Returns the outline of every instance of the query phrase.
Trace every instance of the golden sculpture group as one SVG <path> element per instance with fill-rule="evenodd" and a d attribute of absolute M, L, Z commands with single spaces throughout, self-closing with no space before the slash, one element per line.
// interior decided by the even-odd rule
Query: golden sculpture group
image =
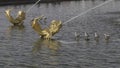
<path fill-rule="evenodd" d="M 61 27 L 62 27 L 62 22 L 61 21 L 57 21 L 55 20 L 51 21 L 51 23 L 48 27 L 44 28 L 43 29 L 39 23 L 39 20 L 41 20 L 43 16 L 39 16 L 41 17 L 34 18 L 32 21 L 32 25 L 31 25 L 34 30 L 39 34 L 41 38 L 47 39 L 51 39 L 53 35 L 54 35 L 59 32 Z M 24 11 L 18 11 L 17 17 L 15 19 L 12 17 L 10 11 L 11 13 L 11 9 L 7 9 L 5 12 L 5 14 L 7 18 L 14 26 L 18 25 L 19 26 L 23 25 L 25 18 L 26 15 Z"/>
<path fill-rule="evenodd" d="M 39 25 L 39 21 L 45 16 L 40 16 L 36 18 L 35 18 L 31 21 L 31 25 L 34 30 L 39 34 L 41 38 L 45 39 L 49 39 L 49 41 L 52 37 L 53 36 L 60 31 L 60 29 L 62 26 L 62 22 L 60 21 L 52 20 L 49 26 L 45 28 L 42 28 L 40 24 Z M 20 27 L 22 26 L 23 27 L 24 20 L 26 19 L 26 13 L 23 11 L 18 11 L 18 13 L 16 17 L 17 18 L 12 17 L 10 12 L 11 12 L 12 9 L 7 9 L 5 12 L 5 14 L 7 18 L 10 22 L 11 24 L 12 22 L 13 26 Z M 105 40 L 109 40 L 110 36 L 106 34 L 105 35 Z M 87 40 L 88 42 L 89 38 L 88 40 L 88 35 L 89 34 L 85 33 L 85 40 Z M 97 38 L 96 35 L 95 33 L 95 38 Z M 75 35 L 77 37 L 78 37 L 76 33 Z"/>

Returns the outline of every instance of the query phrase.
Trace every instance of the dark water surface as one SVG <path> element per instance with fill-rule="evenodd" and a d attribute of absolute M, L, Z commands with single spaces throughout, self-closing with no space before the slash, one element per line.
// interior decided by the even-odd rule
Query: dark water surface
<path fill-rule="evenodd" d="M 120 1 L 113 1 L 105 5 L 95 9 L 91 11 L 86 14 L 79 17 L 71 21 L 63 26 L 60 32 L 53 37 L 54 40 L 49 40 L 51 41 L 39 39 L 39 37 L 31 27 L 30 23 L 31 19 L 40 15 L 45 15 L 47 18 L 47 23 L 41 23 L 43 27 L 45 27 L 51 23 L 49 22 L 54 19 L 58 20 L 62 20 L 62 22 L 64 22 L 77 15 L 87 10 L 104 2 L 104 0 L 100 1 L 96 1 L 74 1 L 55 3 L 44 3 L 39 4 L 34 7 L 27 13 L 27 17 L 25 21 L 24 26 L 20 27 L 15 27 L 11 26 L 11 23 L 9 23 L 4 14 L 4 10 L 8 8 L 13 8 L 12 15 L 15 16 L 17 11 L 20 10 L 25 10 L 25 11 L 33 5 L 34 4 L 28 5 L 7 6 L 1 6 L 0 9 L 0 68 L 119 68 L 120 66 Z M 90 36 L 90 41 L 86 42 L 84 39 L 84 32 L 88 32 Z M 102 35 L 106 33 L 110 34 L 111 38 L 107 43 L 104 39 L 104 35 Z M 78 32 L 81 36 L 79 41 L 76 41 L 74 36 L 74 32 Z M 100 36 L 99 42 L 94 41 L 94 33 L 97 32 Z"/>

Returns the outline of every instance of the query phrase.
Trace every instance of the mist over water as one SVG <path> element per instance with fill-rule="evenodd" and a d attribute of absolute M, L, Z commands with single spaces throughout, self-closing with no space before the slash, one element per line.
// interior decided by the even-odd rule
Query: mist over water
<path fill-rule="evenodd" d="M 120 53 L 120 5 L 120 1 L 114 1 L 110 2 L 107 4 L 93 10 L 75 19 L 64 25 L 63 26 L 59 33 L 54 36 L 52 40 L 49 41 L 47 40 L 40 39 L 38 35 L 32 28 L 30 23 L 32 19 L 41 15 L 46 15 L 47 19 L 45 24 L 42 20 L 41 23 L 42 27 L 47 27 L 53 19 L 57 20 L 61 20 L 63 23 L 73 17 L 83 12 L 100 4 L 106 2 L 103 0 L 99 1 L 93 0 L 91 1 L 70 1 L 54 3 L 41 3 L 35 6 L 27 13 L 25 23 L 24 21 L 24 26 L 18 27 L 14 27 L 6 18 L 4 12 L 7 8 L 13 8 L 12 12 L 11 12 L 13 16 L 16 16 L 17 12 L 17 11 L 22 10 L 26 11 L 34 4 L 20 5 L 16 5 L 0 6 L 0 68 L 119 68 L 120 66 L 120 57 L 119 59 Z M 84 32 L 88 33 L 90 37 L 90 41 L 85 41 L 84 38 Z M 97 43 L 94 39 L 94 34 L 95 32 L 100 35 L 99 41 Z M 109 41 L 107 43 L 104 39 L 104 35 L 105 33 L 110 35 L 111 36 Z M 79 33 L 80 37 L 79 41 L 76 41 L 75 38 L 74 34 L 75 32 Z"/>

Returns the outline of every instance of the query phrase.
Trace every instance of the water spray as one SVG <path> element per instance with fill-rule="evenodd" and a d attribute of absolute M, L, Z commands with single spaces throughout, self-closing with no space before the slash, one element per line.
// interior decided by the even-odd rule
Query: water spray
<path fill-rule="evenodd" d="M 79 17 L 87 13 L 92 10 L 102 6 L 114 0 L 109 0 L 105 2 L 92 8 L 87 10 L 88 11 L 83 12 L 78 15 L 73 17 L 62 24 L 66 24 L 71 21 L 78 17 Z"/>
<path fill-rule="evenodd" d="M 26 12 L 27 13 L 35 6 L 42 0 L 39 0 L 29 8 Z"/>

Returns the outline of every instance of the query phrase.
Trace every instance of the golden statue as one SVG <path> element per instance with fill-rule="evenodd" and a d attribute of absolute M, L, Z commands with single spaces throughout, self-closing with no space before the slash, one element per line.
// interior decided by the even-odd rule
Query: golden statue
<path fill-rule="evenodd" d="M 23 20 L 25 20 L 25 12 L 23 11 L 18 11 L 17 17 L 14 19 L 11 15 L 11 13 L 10 13 L 12 9 L 7 9 L 5 12 L 5 14 L 8 20 L 14 25 L 23 25 Z"/>
<path fill-rule="evenodd" d="M 50 39 L 51 39 L 51 38 L 54 34 L 58 33 L 60 29 L 62 26 L 62 25 L 61 21 L 59 21 L 53 20 L 50 25 L 51 26 L 49 26 L 46 28 L 42 28 L 40 24 L 37 22 L 42 19 L 43 16 L 39 16 L 41 17 L 34 18 L 32 21 L 32 28 L 42 37 L 40 38 Z"/>

